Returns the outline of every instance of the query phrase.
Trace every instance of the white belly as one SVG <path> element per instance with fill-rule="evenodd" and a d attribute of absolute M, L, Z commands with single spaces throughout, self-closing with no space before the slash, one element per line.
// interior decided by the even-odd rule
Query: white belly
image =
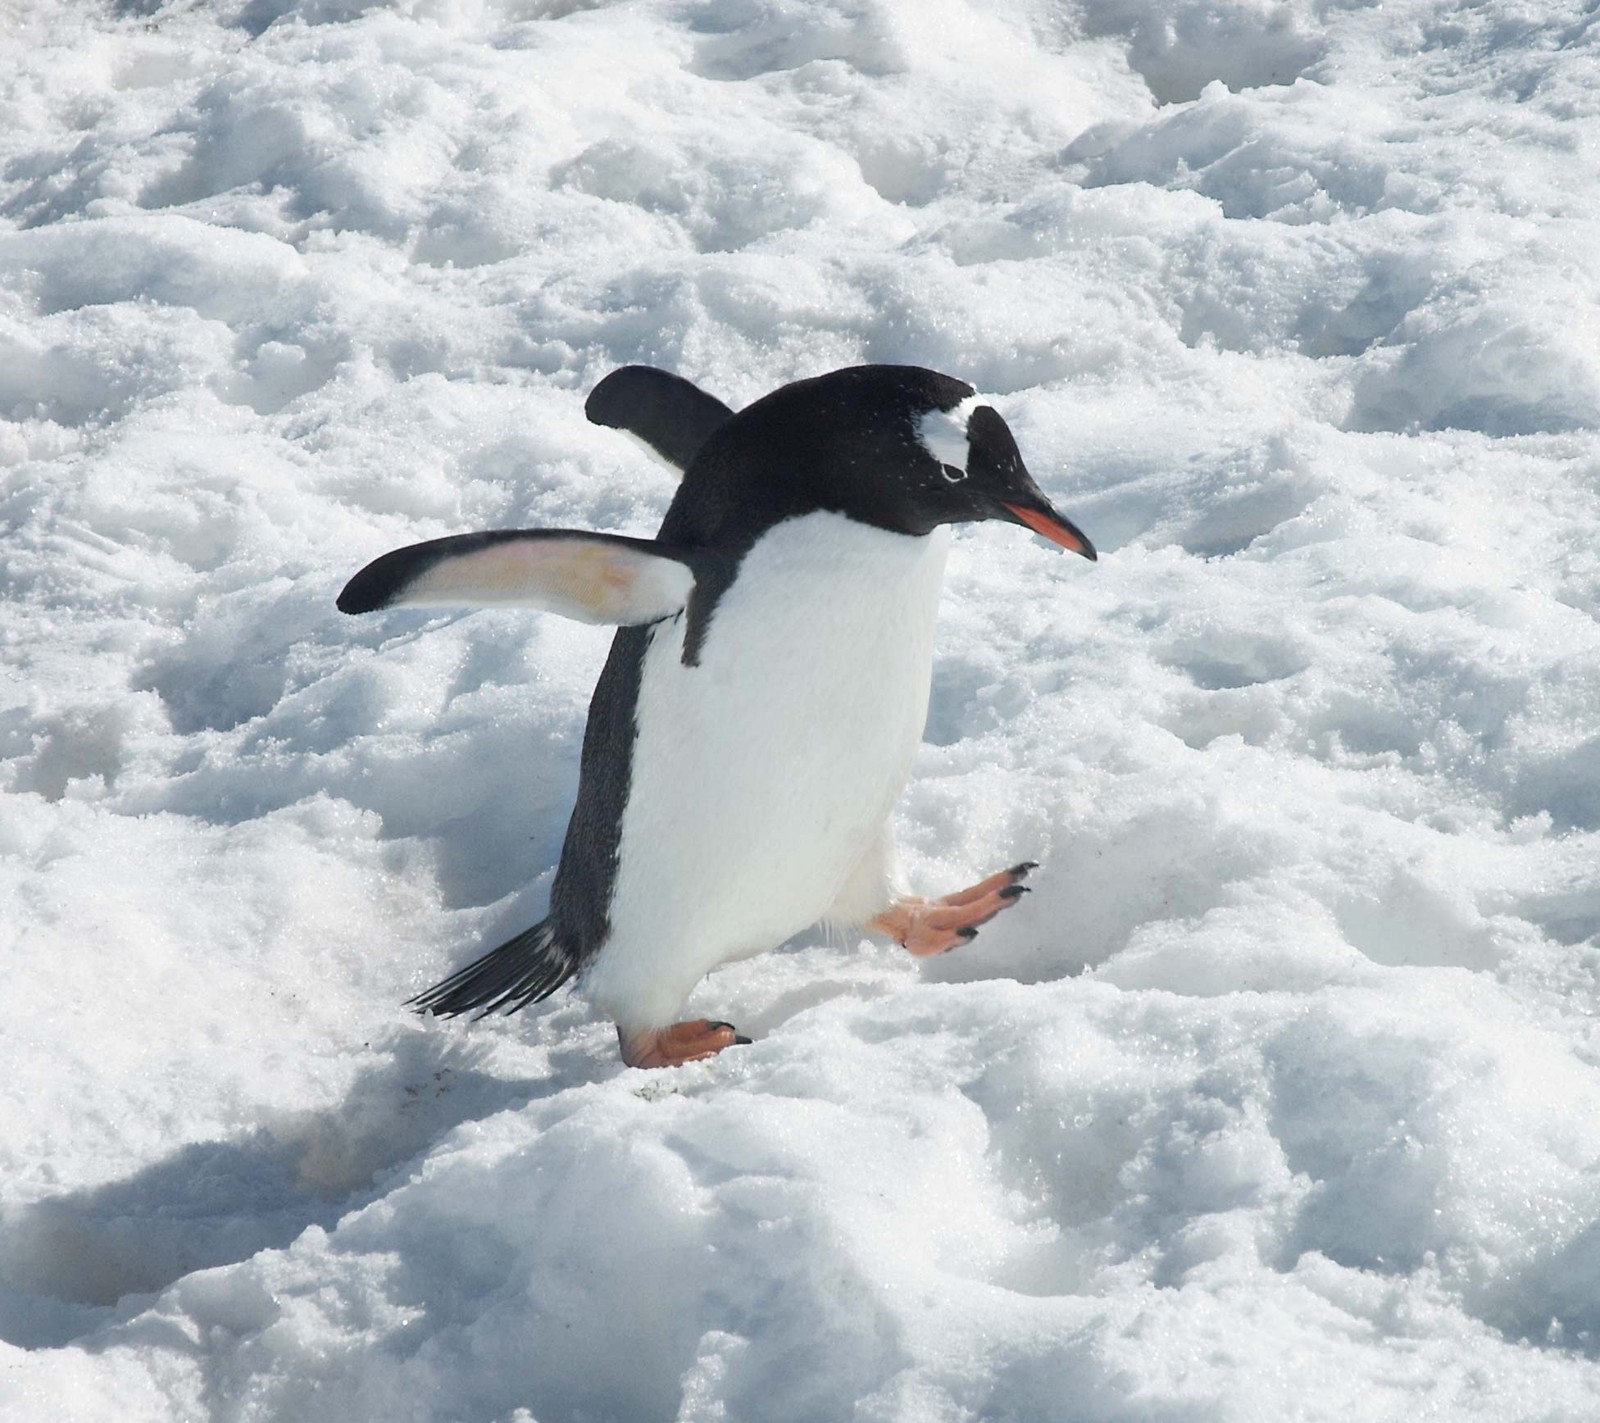
<path fill-rule="evenodd" d="M 697 667 L 682 665 L 684 619 L 657 625 L 642 671 L 630 792 L 624 814 L 608 941 L 587 972 L 582 991 L 600 1009 L 630 1029 L 670 1023 L 697 981 L 717 964 L 774 946 L 821 917 L 884 825 L 904 785 L 925 724 L 931 675 L 932 633 L 948 542 L 945 528 L 921 538 L 888 533 L 821 511 L 777 525 L 749 552 L 713 615 Z"/>

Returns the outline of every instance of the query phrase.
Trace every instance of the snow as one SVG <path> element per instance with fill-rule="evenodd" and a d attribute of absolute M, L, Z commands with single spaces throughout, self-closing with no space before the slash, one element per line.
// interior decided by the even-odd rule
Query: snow
<path fill-rule="evenodd" d="M 1595 1419 L 1600 1408 L 1600 299 L 1600 24 L 1578 0 L 998 0 L 168 0 L 0 2 L 0 925 L 0 1416 L 25 1420 L 904 1420 Z M 604 632 L 529 612 L 336 614 L 345 578 L 387 548 L 484 527 L 575 527 L 648 536 L 673 492 L 670 472 L 581 413 L 584 394 L 617 364 L 663 364 L 738 406 L 795 377 L 880 359 L 944 369 L 995 398 L 1042 487 L 1101 550 L 1094 567 L 998 524 L 957 531 L 937 636 L 933 708 L 898 825 L 918 887 L 941 892 L 1028 857 L 1034 892 L 964 950 L 932 962 L 815 933 L 710 977 L 690 1005 L 758 1039 L 712 1062 L 650 1075 L 621 1067 L 611 1027 L 567 996 L 508 1021 L 424 1023 L 400 1001 L 540 914 L 564 828 Z"/>

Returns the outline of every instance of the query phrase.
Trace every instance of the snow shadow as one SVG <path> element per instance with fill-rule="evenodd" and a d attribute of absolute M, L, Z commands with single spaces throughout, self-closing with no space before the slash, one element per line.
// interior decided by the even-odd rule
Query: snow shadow
<path fill-rule="evenodd" d="M 1324 59 L 1327 46 L 1308 15 L 1297 15 L 1292 6 L 1281 6 L 1264 17 L 1261 7 L 1251 4 L 1187 0 L 1082 0 L 1079 10 L 1086 38 L 1114 37 L 1126 44 L 1128 66 L 1143 79 L 1158 103 L 1165 105 L 1195 100 L 1210 82 L 1220 81 L 1232 91 L 1290 84 Z"/>
<path fill-rule="evenodd" d="M 311 1225 L 331 1229 L 342 1216 L 384 1193 L 389 1177 L 452 1128 L 563 1090 L 582 1078 L 588 1055 L 574 1047 L 544 1079 L 505 1079 L 482 1069 L 488 1044 L 464 1046 L 439 1033 L 410 1028 L 396 1033 L 389 1057 L 359 1075 L 340 1105 L 258 1127 L 236 1140 L 192 1143 L 126 1179 L 37 1201 L 0 1215 L 0 1340 L 25 1348 L 60 1347 L 104 1325 L 111 1307 L 128 1296 L 150 1295 L 193 1272 L 242 1261 L 264 1250 L 284 1248 Z"/>

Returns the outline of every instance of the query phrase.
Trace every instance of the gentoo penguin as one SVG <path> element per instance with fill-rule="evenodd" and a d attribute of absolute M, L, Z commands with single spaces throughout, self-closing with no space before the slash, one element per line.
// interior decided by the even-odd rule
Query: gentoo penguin
<path fill-rule="evenodd" d="M 655 540 L 567 530 L 503 530 L 439 539 L 387 553 L 354 575 L 337 600 L 346 614 L 404 606 L 528 606 L 619 627 L 591 703 L 581 756 L 579 788 L 544 919 L 412 1000 L 421 1012 L 516 1011 L 577 976 L 580 991 L 616 1024 L 624 1062 L 640 1068 L 684 1064 L 748 1040 L 723 1021 L 674 1021 L 689 992 L 714 966 L 774 947 L 817 921 L 881 932 L 920 956 L 955 948 L 1024 893 L 1025 862 L 937 900 L 908 895 L 899 875 L 890 819 L 923 732 L 930 691 L 933 628 L 951 524 L 992 518 L 1019 524 L 1093 561 L 1091 542 L 1053 507 L 1027 472 L 1006 422 L 966 383 L 922 368 L 873 364 L 788 384 L 737 413 L 677 376 L 638 366 L 611 373 L 589 397 L 588 418 L 636 435 L 684 474 Z"/>

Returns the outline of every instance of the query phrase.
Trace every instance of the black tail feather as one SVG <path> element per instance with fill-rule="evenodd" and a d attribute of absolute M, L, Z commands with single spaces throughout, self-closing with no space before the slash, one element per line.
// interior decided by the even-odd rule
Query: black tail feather
<path fill-rule="evenodd" d="M 481 1008 L 480 1017 L 499 1011 L 512 1013 L 549 996 L 573 975 L 577 966 L 570 952 L 556 939 L 547 919 L 511 939 L 407 1002 L 408 1006 L 446 1018 Z"/>

